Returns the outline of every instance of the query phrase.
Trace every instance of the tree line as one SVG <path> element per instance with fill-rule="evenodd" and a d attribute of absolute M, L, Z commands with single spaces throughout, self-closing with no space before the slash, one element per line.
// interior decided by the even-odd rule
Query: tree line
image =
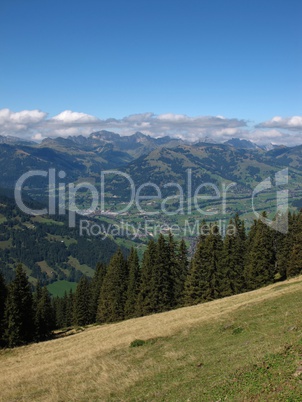
<path fill-rule="evenodd" d="M 0 274 L 0 341 L 2 346 L 12 347 L 49 338 L 55 328 L 62 328 L 74 325 L 82 326 L 94 323 L 114 322 L 126 319 L 165 311 L 184 306 L 188 306 L 256 289 L 274 282 L 298 275 L 302 272 L 302 212 L 288 215 L 289 230 L 286 235 L 273 230 L 259 219 L 255 220 L 249 232 L 246 231 L 243 220 L 237 215 L 229 223 L 234 229 L 222 236 L 217 226 L 208 224 L 206 232 L 201 231 L 193 256 L 189 262 L 187 246 L 184 240 L 176 241 L 171 233 L 167 237 L 160 234 L 157 240 L 150 240 L 140 263 L 136 249 L 132 248 L 130 253 L 126 258 L 119 248 L 108 264 L 98 263 L 93 279 L 82 276 L 75 292 L 65 293 L 64 297 L 51 298 L 46 288 L 38 284 L 33 294 L 22 265 L 17 266 L 15 279 L 7 286 Z"/>

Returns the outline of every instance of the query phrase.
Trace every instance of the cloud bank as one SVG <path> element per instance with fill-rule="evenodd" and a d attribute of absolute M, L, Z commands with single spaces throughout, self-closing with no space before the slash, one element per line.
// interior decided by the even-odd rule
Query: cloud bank
<path fill-rule="evenodd" d="M 86 136 L 93 132 L 103 130 L 113 131 L 122 135 L 129 135 L 139 131 L 153 137 L 161 137 L 166 135 L 191 141 L 197 141 L 202 140 L 206 137 L 218 142 L 227 140 L 234 137 L 250 140 L 260 144 L 271 143 L 277 144 L 294 145 L 302 143 L 302 116 L 296 116 L 285 118 L 277 116 L 268 121 L 258 124 L 253 127 L 248 126 L 248 121 L 236 118 L 228 118 L 221 116 L 199 116 L 191 117 L 186 115 L 169 113 L 165 114 L 144 113 L 130 115 L 120 119 L 111 118 L 101 119 L 88 114 L 66 110 L 53 117 L 49 117 L 48 113 L 38 110 L 26 110 L 15 112 L 8 109 L 0 109 L 0 135 L 22 137 L 20 138 L 40 141 L 47 137 L 65 137 L 77 135 L 82 135 Z"/>

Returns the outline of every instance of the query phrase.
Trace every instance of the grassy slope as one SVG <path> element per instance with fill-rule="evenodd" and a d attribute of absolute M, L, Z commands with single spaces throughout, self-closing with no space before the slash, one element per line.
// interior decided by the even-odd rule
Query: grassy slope
<path fill-rule="evenodd" d="M 108 325 L 90 327 L 75 335 L 43 343 L 0 352 L 0 393 L 3 401 L 23 400 L 48 401 L 245 401 L 301 401 L 302 389 L 302 376 L 297 375 L 302 362 L 302 276 L 286 282 L 273 285 L 256 291 L 170 312 Z M 135 338 L 148 341 L 141 347 L 128 347 Z"/>
<path fill-rule="evenodd" d="M 48 291 L 54 296 L 56 296 L 63 297 L 65 292 L 68 294 L 71 289 L 72 289 L 74 293 L 75 289 L 76 291 L 77 283 L 73 282 L 71 282 L 64 280 L 60 280 L 62 281 L 57 281 L 47 286 Z"/>

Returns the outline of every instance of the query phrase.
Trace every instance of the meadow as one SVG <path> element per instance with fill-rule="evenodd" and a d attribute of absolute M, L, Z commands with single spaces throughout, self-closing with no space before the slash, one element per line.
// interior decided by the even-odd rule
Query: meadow
<path fill-rule="evenodd" d="M 168 312 L 111 324 L 78 328 L 76 334 L 37 344 L 0 351 L 0 401 L 179 401 L 301 401 L 302 387 L 302 277 L 298 277 L 250 292 Z"/>

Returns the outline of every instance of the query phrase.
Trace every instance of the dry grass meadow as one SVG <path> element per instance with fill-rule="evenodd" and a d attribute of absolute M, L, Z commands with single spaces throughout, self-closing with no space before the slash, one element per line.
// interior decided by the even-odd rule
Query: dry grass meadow
<path fill-rule="evenodd" d="M 10 350 L 0 350 L 0 401 L 6 401 L 224 401 L 265 401 L 269 400 L 302 401 L 302 388 L 298 370 L 302 362 L 302 276 L 251 292 L 195 306 L 109 325 L 91 326 L 74 335 Z M 140 347 L 130 347 L 131 342 L 136 339 L 146 340 L 145 344 Z"/>

